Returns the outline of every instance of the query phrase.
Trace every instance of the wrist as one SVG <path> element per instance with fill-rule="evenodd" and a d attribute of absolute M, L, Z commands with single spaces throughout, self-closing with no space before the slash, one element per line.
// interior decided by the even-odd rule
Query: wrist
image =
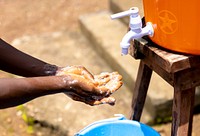
<path fill-rule="evenodd" d="M 58 66 L 49 64 L 44 65 L 44 69 L 43 67 L 44 71 L 44 74 L 48 76 L 51 76 L 56 75 L 57 72 L 59 68 Z"/>

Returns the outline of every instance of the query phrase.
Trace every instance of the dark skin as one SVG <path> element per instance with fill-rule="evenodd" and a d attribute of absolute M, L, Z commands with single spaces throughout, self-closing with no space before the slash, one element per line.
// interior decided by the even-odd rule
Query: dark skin
<path fill-rule="evenodd" d="M 92 75 L 85 67 L 81 66 L 60 67 L 55 65 L 50 64 L 29 55 L 15 48 L 1 39 L 0 40 L 0 69 L 7 72 L 17 75 L 22 76 L 22 78 L 0 78 L 0 109 L 7 108 L 19 105 L 27 102 L 39 97 L 46 95 L 58 93 L 64 93 L 74 100 L 77 101 L 83 102 L 90 105 L 97 105 L 106 103 L 112 105 L 115 103 L 115 99 L 112 97 L 110 95 L 117 90 L 122 86 L 122 76 L 116 72 L 110 73 L 102 73 L 99 75 Z"/>

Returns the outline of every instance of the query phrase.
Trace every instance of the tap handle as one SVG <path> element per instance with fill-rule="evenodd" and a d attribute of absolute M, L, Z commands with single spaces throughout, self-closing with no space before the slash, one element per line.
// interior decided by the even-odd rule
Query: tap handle
<path fill-rule="evenodd" d="M 136 15 L 137 17 L 139 10 L 137 7 L 133 7 L 128 10 L 123 12 L 121 12 L 111 15 L 111 19 L 116 19 L 121 18 L 127 16 Z"/>

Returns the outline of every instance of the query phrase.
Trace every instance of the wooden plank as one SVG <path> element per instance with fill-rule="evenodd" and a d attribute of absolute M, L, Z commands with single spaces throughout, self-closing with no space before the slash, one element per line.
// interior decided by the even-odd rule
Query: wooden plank
<path fill-rule="evenodd" d="M 142 59 L 143 62 L 154 71 L 168 83 L 172 86 L 174 85 L 174 75 L 173 77 L 174 74 L 173 73 L 169 73 L 162 68 L 162 65 L 157 65 L 159 64 L 155 63 L 156 62 L 151 59 L 152 58 L 144 57 L 146 58 Z"/>
<path fill-rule="evenodd" d="M 145 56 L 152 59 L 157 65 L 161 65 L 163 69 L 170 73 L 175 73 L 175 72 L 190 68 L 200 64 L 200 56 L 186 55 L 174 53 L 160 47 L 158 49 L 158 46 L 144 39 L 138 39 L 134 41 L 135 42 L 133 43 L 137 45 L 131 45 L 132 46 L 137 46 L 136 48 L 137 52 L 139 52 Z M 134 47 L 131 47 L 130 50 L 130 55 L 134 57 L 134 53 L 136 52 Z"/>
<path fill-rule="evenodd" d="M 193 68 L 192 68 L 177 72 L 174 75 L 174 84 L 178 86 L 179 88 L 179 90 L 185 90 L 191 88 L 193 88 L 200 85 L 200 66 L 197 67 Z"/>

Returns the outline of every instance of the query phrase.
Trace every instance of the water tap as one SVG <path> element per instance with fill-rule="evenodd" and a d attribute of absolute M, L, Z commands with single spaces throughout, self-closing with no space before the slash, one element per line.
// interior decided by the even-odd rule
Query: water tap
<path fill-rule="evenodd" d="M 153 27 L 151 23 L 152 22 L 147 22 L 145 27 L 142 28 L 142 22 L 141 18 L 139 14 L 139 9 L 137 7 L 133 7 L 128 10 L 123 12 L 122 12 L 111 15 L 111 19 L 116 19 L 121 18 L 126 16 L 130 16 L 130 20 L 129 24 L 130 30 L 128 33 L 126 33 L 121 42 L 120 45 L 122 49 L 121 54 L 123 55 L 127 55 L 128 53 L 128 49 L 130 46 L 130 42 L 131 40 L 140 38 L 146 35 L 148 35 L 152 37 L 154 33 Z"/>

